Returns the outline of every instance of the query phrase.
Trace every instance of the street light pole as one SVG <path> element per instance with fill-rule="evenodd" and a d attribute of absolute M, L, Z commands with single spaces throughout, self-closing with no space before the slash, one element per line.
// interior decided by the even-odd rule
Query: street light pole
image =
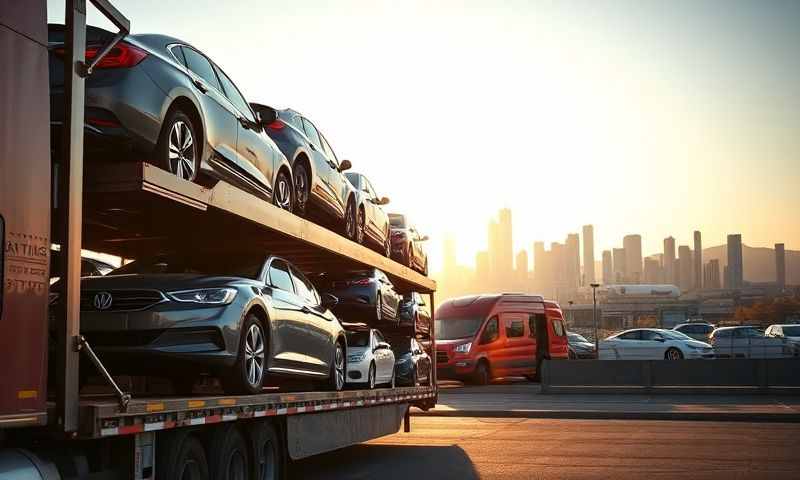
<path fill-rule="evenodd" d="M 598 282 L 590 284 L 593 292 L 593 323 L 594 327 L 595 347 L 595 353 L 597 358 L 599 358 L 599 345 L 598 328 L 597 309 L 596 290 L 599 286 Z"/>

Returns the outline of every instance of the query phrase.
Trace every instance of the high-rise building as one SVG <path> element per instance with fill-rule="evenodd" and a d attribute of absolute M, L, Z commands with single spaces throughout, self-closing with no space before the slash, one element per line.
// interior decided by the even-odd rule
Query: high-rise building
<path fill-rule="evenodd" d="M 726 264 L 723 268 L 723 277 L 722 275 L 723 283 L 723 288 L 728 289 L 730 289 L 730 280 L 728 267 Z"/>
<path fill-rule="evenodd" d="M 743 286 L 743 266 L 742 243 L 741 234 L 732 234 L 727 236 L 727 254 L 728 284 L 730 289 L 741 289 Z"/>
<path fill-rule="evenodd" d="M 489 254 L 486 250 L 477 252 L 475 262 L 476 266 L 475 273 L 476 281 L 476 285 L 482 286 L 486 285 L 489 278 Z"/>
<path fill-rule="evenodd" d="M 676 252 L 675 245 L 675 239 L 671 236 L 664 239 L 663 243 L 664 245 L 664 250 L 662 259 L 664 274 L 664 283 L 671 284 L 677 284 L 675 269 Z"/>
<path fill-rule="evenodd" d="M 614 278 L 613 283 L 619 284 L 627 282 L 626 271 L 625 265 L 626 261 L 625 248 L 613 248 L 612 250 Z"/>
<path fill-rule="evenodd" d="M 499 267 L 499 224 L 495 219 L 491 219 L 488 228 L 488 248 L 487 250 L 488 274 L 486 278 L 492 285 L 496 284 L 498 279 L 500 278 Z"/>
<path fill-rule="evenodd" d="M 627 235 L 623 238 L 623 247 L 625 251 L 625 274 L 628 283 L 640 283 L 642 278 L 642 271 L 643 265 L 641 236 L 637 234 Z"/>
<path fill-rule="evenodd" d="M 704 265 L 704 277 L 703 284 L 705 289 L 718 289 L 721 287 L 720 282 L 720 278 L 719 259 L 712 259 Z"/>
<path fill-rule="evenodd" d="M 603 280 L 603 284 L 611 284 L 615 283 L 614 278 L 614 272 L 612 254 L 611 250 L 604 250 L 602 253 L 602 264 Z"/>
<path fill-rule="evenodd" d="M 786 281 L 785 247 L 783 243 L 775 244 L 776 275 L 776 281 L 778 286 L 781 290 L 785 289 Z"/>
<path fill-rule="evenodd" d="M 501 277 L 509 277 L 513 269 L 513 262 L 512 221 L 511 209 L 505 208 L 499 211 L 498 218 L 498 240 L 497 269 Z"/>
<path fill-rule="evenodd" d="M 694 269 L 694 281 L 693 288 L 700 291 L 703 287 L 703 270 L 702 253 L 701 232 L 696 230 L 693 234 L 694 245 L 693 255 Z"/>
<path fill-rule="evenodd" d="M 678 247 L 679 265 L 679 280 L 678 285 L 681 291 L 688 291 L 692 289 L 693 279 L 693 271 L 692 252 L 689 246 L 683 245 Z"/>
<path fill-rule="evenodd" d="M 567 234 L 565 245 L 565 263 L 564 267 L 565 271 L 565 286 L 569 288 L 575 288 L 580 286 L 580 244 L 579 235 L 575 233 Z"/>
<path fill-rule="evenodd" d="M 587 286 L 596 281 L 595 273 L 594 247 L 593 232 L 593 225 L 585 225 L 582 227 L 583 241 L 583 278 L 582 285 Z"/>
<path fill-rule="evenodd" d="M 645 257 L 644 260 L 644 270 L 643 274 L 644 278 L 644 283 L 649 284 L 657 284 L 661 283 L 662 271 L 661 273 L 662 268 L 660 263 L 658 259 L 654 257 Z"/>
<path fill-rule="evenodd" d="M 540 241 L 535 241 L 533 247 L 533 272 L 534 279 L 537 285 L 543 285 L 546 279 L 545 270 L 546 272 L 545 263 L 545 251 L 544 242 Z"/>
<path fill-rule="evenodd" d="M 518 252 L 515 259 L 515 273 L 517 280 L 517 289 L 524 291 L 527 287 L 528 271 L 528 258 L 527 251 L 523 249 Z"/>
<path fill-rule="evenodd" d="M 562 287 L 565 283 L 566 277 L 565 245 L 557 242 L 552 242 L 550 249 L 551 273 L 550 282 L 552 286 Z"/>

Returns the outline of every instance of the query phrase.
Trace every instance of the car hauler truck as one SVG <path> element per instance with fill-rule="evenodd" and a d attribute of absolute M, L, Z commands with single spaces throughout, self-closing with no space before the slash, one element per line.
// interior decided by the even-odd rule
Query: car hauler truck
<path fill-rule="evenodd" d="M 0 298 L 0 479 L 149 478 L 279 478 L 285 474 L 286 459 L 299 459 L 396 432 L 404 424 L 409 429 L 409 407 L 431 408 L 436 402 L 435 361 L 431 386 L 340 391 L 273 391 L 252 395 L 205 394 L 185 396 L 132 393 L 119 385 L 80 333 L 80 257 L 81 247 L 133 259 L 173 243 L 203 238 L 219 242 L 244 242 L 286 258 L 309 274 L 340 269 L 375 267 L 385 272 L 399 291 L 429 294 L 432 307 L 435 283 L 426 277 L 353 242 L 222 182 L 209 189 L 180 179 L 145 162 L 109 163 L 100 170 L 83 173 L 83 83 L 93 65 L 84 63 L 86 0 L 66 0 L 65 106 L 63 151 L 51 162 L 46 7 L 44 0 L 0 0 L 0 111 L 0 219 L 2 294 Z M 62 299 L 52 317 L 54 333 L 48 327 L 49 263 L 52 243 L 60 244 Z M 96 370 L 108 387 L 91 395 L 79 389 L 79 366 Z M 106 0 L 89 1 L 121 30 L 117 40 L 129 31 L 129 21 Z M 432 331 L 429 352 L 436 351 Z"/>

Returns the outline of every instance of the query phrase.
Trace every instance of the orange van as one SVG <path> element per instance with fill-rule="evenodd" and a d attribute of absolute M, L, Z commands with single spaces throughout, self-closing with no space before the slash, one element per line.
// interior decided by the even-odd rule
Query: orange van
<path fill-rule="evenodd" d="M 436 357 L 438 378 L 469 381 L 481 385 L 487 384 L 494 378 L 514 376 L 523 376 L 531 380 L 538 378 L 538 367 L 543 359 L 568 359 L 568 344 L 562 311 L 556 302 L 544 300 L 541 296 L 518 294 L 485 294 L 458 298 L 444 301 L 435 312 Z"/>

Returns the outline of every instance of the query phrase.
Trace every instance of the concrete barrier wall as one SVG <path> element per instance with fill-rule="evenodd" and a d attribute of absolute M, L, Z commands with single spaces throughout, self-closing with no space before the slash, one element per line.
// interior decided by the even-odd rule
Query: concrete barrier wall
<path fill-rule="evenodd" d="M 573 391 L 589 391 L 603 388 L 616 391 L 654 391 L 660 389 L 678 390 L 687 389 L 727 390 L 731 389 L 765 391 L 779 388 L 800 391 L 800 359 L 733 359 L 729 360 L 682 360 L 678 361 L 656 360 L 637 361 L 633 360 L 596 360 L 544 361 L 542 373 L 542 393 L 551 393 Z"/>

